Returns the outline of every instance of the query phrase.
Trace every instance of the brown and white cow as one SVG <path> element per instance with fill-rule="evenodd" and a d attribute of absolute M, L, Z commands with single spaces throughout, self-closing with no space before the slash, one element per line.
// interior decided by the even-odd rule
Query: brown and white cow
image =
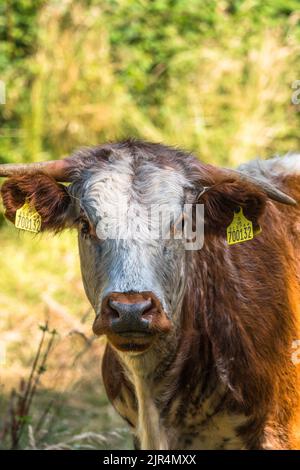
<path fill-rule="evenodd" d="M 297 368 L 291 359 L 293 342 L 299 339 L 298 320 L 300 316 L 300 206 L 295 203 L 300 200 L 300 156 L 294 155 L 246 164 L 236 171 L 204 164 L 191 155 L 170 147 L 136 141 L 128 141 L 81 150 L 65 160 L 28 165 L 0 165 L 0 176 L 8 177 L 1 190 L 7 218 L 14 222 L 17 209 L 28 199 L 42 217 L 42 230 L 58 231 L 68 227 L 78 228 L 82 276 L 87 296 L 96 313 L 93 329 L 97 335 L 106 334 L 108 341 L 103 362 L 103 378 L 109 399 L 122 417 L 130 424 L 137 448 L 148 449 L 283 449 L 297 448 L 296 431 L 299 400 L 297 389 Z M 138 215 L 138 236 L 108 237 L 106 228 L 122 230 L 130 217 L 130 206 L 172 206 L 173 222 L 170 227 L 170 237 L 148 238 L 148 219 Z M 204 241 L 201 249 L 188 250 L 182 238 L 176 236 L 177 227 L 184 224 L 182 207 L 185 203 L 204 205 Z M 261 226 L 262 232 L 250 241 L 229 246 L 226 239 L 226 228 L 231 222 L 236 209 L 241 207 L 255 229 Z M 118 216 L 120 207 L 127 207 L 122 219 Z"/>

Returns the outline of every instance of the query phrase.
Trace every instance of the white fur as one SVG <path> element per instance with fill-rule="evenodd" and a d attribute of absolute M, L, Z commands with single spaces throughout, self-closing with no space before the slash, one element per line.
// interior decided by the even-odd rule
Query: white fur
<path fill-rule="evenodd" d="M 289 153 L 284 156 L 277 156 L 269 159 L 263 160 L 257 159 L 243 164 L 238 168 L 246 173 L 254 174 L 252 175 L 259 177 L 263 176 L 271 181 L 273 175 L 292 174 L 300 174 L 300 153 Z"/>

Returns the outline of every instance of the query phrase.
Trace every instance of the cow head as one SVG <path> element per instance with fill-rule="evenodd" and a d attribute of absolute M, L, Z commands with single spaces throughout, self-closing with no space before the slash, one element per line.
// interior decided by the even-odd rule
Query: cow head
<path fill-rule="evenodd" d="M 195 158 L 178 150 L 159 145 L 136 142 L 125 142 L 80 151 L 69 158 L 60 161 L 26 165 L 0 165 L 0 176 L 10 177 L 4 182 L 1 190 L 7 218 L 14 222 L 16 211 L 28 199 L 42 217 L 42 230 L 58 231 L 68 227 L 77 227 L 83 281 L 87 296 L 95 311 L 94 333 L 107 335 L 110 342 L 119 352 L 136 357 L 143 355 L 154 347 L 162 348 L 171 341 L 175 342 L 182 323 L 181 312 L 189 271 L 193 265 L 193 257 L 187 248 L 185 237 L 176 237 L 176 231 L 184 225 L 184 204 L 204 204 L 205 236 L 222 238 L 237 206 L 242 206 L 246 215 L 256 224 L 268 197 L 280 202 L 292 204 L 293 200 L 266 181 L 260 181 L 237 171 L 217 168 L 202 164 Z M 156 237 L 149 236 L 149 213 L 149 209 L 157 207 L 171 208 L 167 226 L 163 222 Z"/>

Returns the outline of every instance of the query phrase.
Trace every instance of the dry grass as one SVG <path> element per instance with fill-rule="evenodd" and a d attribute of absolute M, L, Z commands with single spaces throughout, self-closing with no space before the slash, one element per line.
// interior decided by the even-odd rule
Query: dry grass
<path fill-rule="evenodd" d="M 75 234 L 65 233 L 57 237 L 32 235 L 18 232 L 10 225 L 1 228 L 0 236 L 1 250 L 5 255 L 2 260 L 0 276 L 0 339 L 6 350 L 6 360 L 1 366 L 0 389 L 0 447 L 11 448 L 130 448 L 131 440 L 126 427 L 108 403 L 101 379 L 100 367 L 105 341 L 93 336 L 91 329 L 93 314 L 85 298 L 81 282 Z M 41 331 L 40 326 L 47 324 L 46 331 Z M 41 345 L 41 334 L 44 338 Z"/>

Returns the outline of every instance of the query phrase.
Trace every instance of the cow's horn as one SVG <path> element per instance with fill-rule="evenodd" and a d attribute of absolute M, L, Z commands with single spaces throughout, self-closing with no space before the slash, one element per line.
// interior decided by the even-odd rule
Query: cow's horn
<path fill-rule="evenodd" d="M 70 172 L 68 171 L 70 168 L 72 159 L 68 158 L 66 159 L 49 161 L 36 163 L 20 164 L 0 164 L 0 177 L 9 177 L 19 175 L 26 175 L 30 174 L 33 175 L 37 173 L 47 174 L 52 177 L 56 180 L 62 182 L 66 182 L 70 181 Z"/>
<path fill-rule="evenodd" d="M 294 199 L 277 188 L 272 184 L 265 179 L 257 178 L 238 170 L 227 170 L 229 178 L 232 175 L 235 179 L 239 179 L 239 180 L 248 182 L 261 189 L 267 194 L 269 198 L 275 201 L 285 204 L 292 205 L 296 205 L 297 203 Z"/>

